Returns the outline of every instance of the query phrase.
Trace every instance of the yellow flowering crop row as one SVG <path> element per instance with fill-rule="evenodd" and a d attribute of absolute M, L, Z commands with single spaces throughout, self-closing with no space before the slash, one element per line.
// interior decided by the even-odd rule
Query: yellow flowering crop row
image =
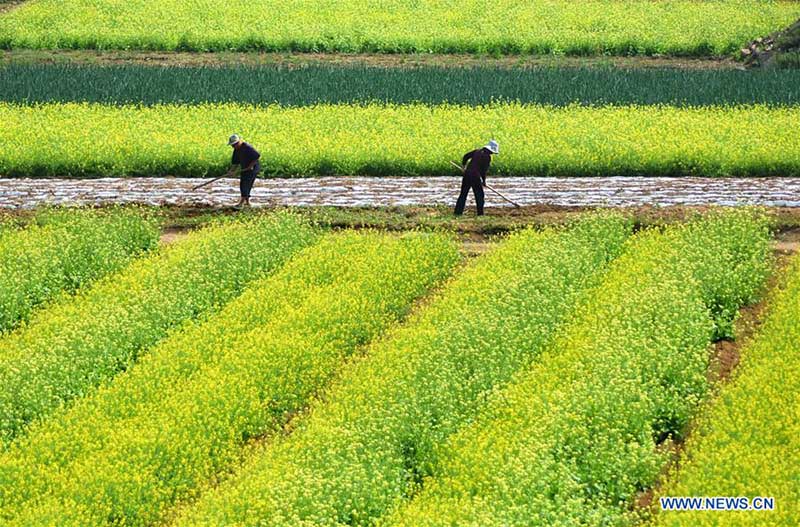
<path fill-rule="evenodd" d="M 665 3 L 648 0 L 582 0 L 578 3 L 559 0 L 497 0 L 491 3 L 478 0 L 396 0 L 388 2 L 349 0 L 326 1 L 230 0 L 215 3 L 207 0 L 99 0 L 76 2 L 57 0 L 31 0 L 0 19 L 0 47 L 129 49 L 216 51 L 239 50 L 353 52 L 491 53 L 496 54 L 534 53 L 603 54 L 663 54 L 696 55 L 722 54 L 736 50 L 746 42 L 784 27 L 800 17 L 800 8 L 792 1 L 759 0 L 756 8 L 746 0 L 671 0 Z"/>
<path fill-rule="evenodd" d="M 52 299 L 62 292 L 72 292 L 92 280 L 120 269 L 139 253 L 156 248 L 159 232 L 156 221 L 136 211 L 123 209 L 107 212 L 75 209 L 67 211 L 52 211 L 39 215 L 35 223 L 22 230 L 12 230 L 0 235 L 0 334 L 27 320 L 35 306 Z"/>
<path fill-rule="evenodd" d="M 28 106 L 0 103 L 0 174 L 8 176 L 79 176 L 168 175 L 185 176 L 222 175 L 231 161 L 226 138 L 237 131 L 260 150 L 266 175 L 458 175 L 449 162 L 494 137 L 503 147 L 493 164 L 491 174 L 530 176 L 661 175 L 742 176 L 761 175 L 800 176 L 800 136 L 794 131 L 800 119 L 800 107 L 771 107 L 761 106 L 682 108 L 662 106 L 555 107 L 500 104 L 480 107 L 405 105 L 323 105 L 293 108 L 228 104 L 142 107 L 71 103 Z M 29 142 L 27 130 L 37 130 L 37 141 Z"/>
<path fill-rule="evenodd" d="M 742 363 L 733 382 L 725 387 L 701 418 L 688 443 L 678 470 L 661 492 L 661 496 L 699 496 L 774 497 L 775 511 L 731 512 L 707 511 L 660 512 L 653 523 L 660 526 L 717 526 L 721 525 L 754 526 L 795 526 L 800 524 L 800 468 L 797 461 L 800 448 L 800 258 L 795 258 L 789 272 L 788 285 L 772 299 L 770 312 L 755 341 L 742 351 Z"/>
<path fill-rule="evenodd" d="M 401 236 L 349 233 L 331 235 L 299 254 L 276 274 L 258 282 L 213 317 L 167 339 L 125 375 L 68 410 L 42 423 L 0 458 L 3 487 L 0 491 L 0 516 L 9 519 L 20 513 L 9 525 L 152 525 L 173 502 L 193 496 L 201 485 L 239 459 L 246 441 L 276 431 L 326 383 L 346 358 L 409 312 L 412 302 L 451 274 L 459 260 L 456 244 L 446 236 L 414 233 Z"/>
<path fill-rule="evenodd" d="M 608 274 L 541 360 L 491 396 L 485 411 L 474 422 L 450 438 L 438 452 L 440 461 L 415 498 L 394 510 L 381 524 L 397 526 L 476 525 L 487 526 L 574 525 L 624 525 L 636 492 L 654 484 L 667 454 L 656 443 L 680 435 L 708 389 L 706 377 L 715 315 L 730 314 L 740 303 L 752 301 L 769 271 L 770 238 L 768 226 L 760 214 L 739 211 L 659 232 L 647 231 L 634 236 Z"/>
<path fill-rule="evenodd" d="M 372 520 L 415 489 L 436 462 L 436 445 L 474 416 L 490 391 L 538 356 L 573 310 L 581 293 L 599 281 L 607 262 L 618 254 L 631 226 L 615 214 L 588 217 L 567 231 L 522 231 L 468 267 L 411 322 L 372 348 L 366 358 L 344 373 L 326 394 L 325 400 L 311 409 L 309 417 L 299 422 L 291 435 L 280 438 L 255 454 L 235 477 L 205 495 L 176 525 L 196 525 L 370 525 Z"/>
<path fill-rule="evenodd" d="M 217 225 L 189 235 L 186 239 L 165 248 L 162 253 L 137 260 L 120 272 L 107 276 L 75 296 L 37 311 L 26 326 L 0 339 L 0 446 L 18 435 L 29 423 L 46 415 L 64 403 L 81 396 L 128 367 L 173 328 L 184 322 L 214 310 L 240 293 L 249 282 L 273 270 L 292 254 L 313 240 L 316 234 L 303 221 L 293 216 L 281 214 L 252 220 Z"/>

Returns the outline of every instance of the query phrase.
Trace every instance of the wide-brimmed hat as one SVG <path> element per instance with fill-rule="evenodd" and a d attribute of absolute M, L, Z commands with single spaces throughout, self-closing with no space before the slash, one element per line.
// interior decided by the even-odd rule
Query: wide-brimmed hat
<path fill-rule="evenodd" d="M 499 154 L 499 146 L 498 142 L 494 140 L 490 140 L 488 144 L 484 147 L 494 154 Z"/>
<path fill-rule="evenodd" d="M 234 134 L 229 137 L 228 144 L 230 146 L 232 146 L 238 143 L 242 140 L 240 136 L 236 134 Z"/>

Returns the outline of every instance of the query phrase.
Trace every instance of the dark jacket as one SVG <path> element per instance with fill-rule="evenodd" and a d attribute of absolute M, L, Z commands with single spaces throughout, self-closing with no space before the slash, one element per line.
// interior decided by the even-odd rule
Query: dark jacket
<path fill-rule="evenodd" d="M 239 164 L 242 170 L 243 170 L 254 161 L 256 161 L 260 158 L 260 154 L 249 144 L 245 142 L 237 149 L 234 149 L 232 157 L 231 164 Z M 254 166 L 253 170 L 259 168 L 260 163 L 257 162 Z"/>
<path fill-rule="evenodd" d="M 467 153 L 462 157 L 462 166 L 466 166 L 465 176 L 473 178 L 480 178 L 485 185 L 487 171 L 491 163 L 491 152 L 486 148 L 481 148 Z"/>

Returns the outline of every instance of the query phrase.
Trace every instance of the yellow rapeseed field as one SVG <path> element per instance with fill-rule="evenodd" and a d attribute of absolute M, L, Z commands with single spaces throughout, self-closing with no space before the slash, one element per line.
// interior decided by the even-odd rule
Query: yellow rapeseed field
<path fill-rule="evenodd" d="M 440 461 L 413 500 L 397 508 L 381 525 L 401 527 L 472 525 L 505 527 L 539 525 L 630 525 L 629 513 L 639 490 L 652 487 L 668 458 L 669 450 L 656 446 L 662 441 L 683 436 L 688 422 L 708 395 L 707 373 L 710 343 L 715 333 L 725 332 L 738 306 L 754 302 L 770 269 L 770 235 L 765 217 L 758 213 L 736 211 L 673 227 L 662 233 L 655 229 L 637 234 L 612 266 L 605 280 L 588 297 L 570 324 L 537 364 L 516 377 L 505 389 L 495 392 L 478 419 L 452 436 L 437 451 Z"/>
<path fill-rule="evenodd" d="M 95 0 L 91 1 L 31 0 L 0 19 L 0 47 L 127 49 L 214 51 L 233 50 L 355 52 L 405 53 L 411 52 L 515 54 L 519 53 L 716 55 L 734 51 L 748 41 L 781 29 L 800 17 L 800 6 L 794 1 L 761 0 L 756 3 L 744 0 L 675 0 L 654 2 L 650 0 L 496 0 L 492 2 L 477 0 L 335 0 L 219 0 Z"/>
<path fill-rule="evenodd" d="M 304 220 L 289 214 L 277 214 L 248 220 L 223 222 L 200 230 L 148 257 L 138 259 L 128 266 L 78 291 L 76 295 L 51 304 L 35 313 L 28 324 L 0 339 L 0 448 L 25 432 L 28 425 L 50 414 L 61 406 L 85 395 L 97 386 L 130 367 L 156 343 L 185 322 L 214 312 L 241 293 L 249 283 L 275 270 L 295 252 L 314 241 L 315 232 Z"/>
<path fill-rule="evenodd" d="M 258 281 L 220 313 L 165 340 L 136 366 L 108 386 L 32 430 L 28 437 L 14 444 L 0 459 L 3 488 L 0 492 L 0 518 L 14 517 L 17 525 L 106 525 L 111 517 L 120 525 L 153 525 L 175 501 L 193 496 L 203 484 L 237 461 L 247 441 L 275 432 L 327 383 L 346 359 L 409 312 L 412 302 L 450 275 L 460 259 L 455 243 L 445 235 L 414 233 L 402 235 L 348 232 L 330 235 L 300 253 L 274 275 Z"/>
<path fill-rule="evenodd" d="M 157 246 L 159 232 L 157 222 L 154 218 L 133 209 L 113 209 L 106 212 L 80 209 L 46 211 L 38 214 L 34 222 L 25 229 L 9 231 L 0 237 L 0 334 L 27 320 L 36 306 L 55 297 L 60 293 L 72 292 L 94 279 L 121 269 L 134 257 Z"/>
<path fill-rule="evenodd" d="M 656 499 L 654 524 L 663 527 L 703 527 L 733 525 L 744 527 L 768 525 L 790 527 L 800 524 L 800 469 L 797 456 L 800 449 L 800 258 L 795 258 L 788 271 L 788 281 L 783 289 L 771 299 L 770 312 L 755 341 L 742 350 L 742 363 L 730 385 L 723 386 L 721 393 L 700 419 L 696 431 L 689 441 L 678 469 L 672 473 L 657 497 L 716 496 L 774 498 L 773 511 L 698 511 L 660 512 L 660 501 Z"/>
<path fill-rule="evenodd" d="M 260 150 L 266 175 L 454 175 L 449 161 L 495 137 L 503 150 L 492 165 L 492 174 L 529 176 L 668 175 L 738 176 L 800 176 L 800 135 L 796 131 L 800 108 L 755 106 L 683 108 L 664 106 L 555 107 L 502 104 L 475 107 L 407 105 L 322 105 L 298 108 L 228 104 L 205 104 L 193 106 L 112 106 L 74 103 L 25 106 L 0 103 L 0 175 L 22 176 L 222 175 L 231 160 L 226 138 L 236 131 Z M 36 130 L 36 141 L 30 141 L 28 131 Z"/>

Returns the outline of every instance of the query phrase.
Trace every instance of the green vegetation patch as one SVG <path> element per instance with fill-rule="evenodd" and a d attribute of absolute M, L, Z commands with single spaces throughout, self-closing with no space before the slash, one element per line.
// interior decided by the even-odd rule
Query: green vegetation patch
<path fill-rule="evenodd" d="M 383 526 L 434 526 L 473 525 L 506 527 L 538 525 L 630 525 L 630 510 L 637 493 L 653 485 L 670 454 L 663 442 L 683 435 L 689 421 L 708 394 L 709 346 L 713 338 L 727 335 L 738 308 L 756 300 L 770 269 L 770 231 L 763 215 L 739 210 L 661 231 L 644 231 L 633 238 L 607 275 L 540 360 L 501 390 L 494 392 L 482 414 L 437 450 L 438 462 L 414 499 L 393 512 Z M 695 486 L 696 495 L 727 495 L 722 490 Z"/>
<path fill-rule="evenodd" d="M 43 210 L 26 229 L 0 231 L 0 334 L 27 320 L 38 305 L 56 298 L 62 293 L 71 293 L 93 280 L 121 269 L 136 256 L 157 246 L 159 231 L 155 218 L 134 209 L 113 209 L 106 211 L 80 210 Z"/>
<path fill-rule="evenodd" d="M 757 39 L 741 50 L 741 57 L 746 65 L 783 69 L 800 69 L 800 19 L 790 27 L 766 37 Z"/>
<path fill-rule="evenodd" d="M 295 68 L 277 67 L 158 67 L 139 65 L 106 66 L 19 64 L 0 68 L 0 100 L 16 103 L 83 102 L 114 104 L 187 104 L 232 102 L 257 105 L 307 106 L 322 103 L 338 104 L 375 102 L 402 104 L 414 103 L 478 105 L 501 101 L 562 106 L 574 103 L 588 105 L 662 104 L 684 106 L 752 104 L 793 105 L 800 103 L 800 71 L 658 69 L 574 68 L 394 67 L 312 65 Z"/>
<path fill-rule="evenodd" d="M 139 259 L 117 273 L 109 275 L 73 297 L 39 310 L 26 326 L 0 339 L 0 447 L 23 433 L 29 424 L 46 416 L 63 405 L 83 396 L 129 367 L 172 330 L 186 322 L 215 312 L 228 301 L 240 294 L 249 283 L 275 270 L 294 253 L 314 241 L 315 235 L 306 222 L 286 213 L 237 222 L 224 222 L 193 233 L 164 249 L 162 253 Z"/>
<path fill-rule="evenodd" d="M 393 2 L 390 9 L 385 2 L 356 0 L 325 1 L 321 0 L 229 0 L 221 3 L 202 0 L 100 0 L 93 1 L 31 0 L 0 18 L 0 48 L 76 48 L 213 51 L 235 50 L 404 53 L 413 52 L 518 54 L 627 55 L 719 55 L 734 52 L 744 43 L 789 24 L 800 16 L 800 7 L 795 1 L 759 1 L 757 16 L 750 0 L 676 0 L 665 2 L 638 0 L 564 2 L 549 0 L 499 0 L 489 4 L 478 0 L 426 0 Z"/>
<path fill-rule="evenodd" d="M 795 456 L 800 446 L 800 420 L 797 415 L 800 404 L 800 293 L 800 258 L 795 257 L 789 268 L 786 286 L 771 299 L 770 312 L 756 339 L 742 350 L 742 363 L 731 383 L 723 387 L 719 397 L 707 409 L 689 440 L 677 470 L 669 477 L 659 496 L 699 496 L 774 497 L 774 511 L 733 512 L 703 511 L 662 512 L 656 516 L 654 524 L 662 527 L 705 526 L 719 525 L 721 516 L 736 515 L 736 524 L 743 527 L 764 525 L 793 526 L 800 522 L 800 511 L 795 505 L 800 502 L 800 471 Z"/>
<path fill-rule="evenodd" d="M 413 232 L 402 236 L 349 232 L 331 235 L 296 256 L 277 273 L 253 284 L 242 296 L 202 324 L 190 326 L 158 346 L 139 365 L 94 396 L 79 402 L 73 409 L 50 420 L 0 458 L 0 473 L 6 475 L 0 497 L 0 517 L 20 516 L 7 525 L 106 525 L 110 523 L 137 526 L 157 524 L 171 504 L 197 494 L 199 487 L 240 458 L 247 441 L 278 430 L 293 413 L 299 411 L 336 372 L 347 358 L 410 312 L 412 302 L 450 275 L 459 261 L 456 245 L 446 236 Z"/>
<path fill-rule="evenodd" d="M 371 526 L 379 516 L 416 489 L 436 463 L 436 449 L 447 436 L 471 421 L 492 391 L 539 357 L 573 314 L 583 293 L 601 281 L 609 261 L 618 255 L 629 232 L 629 225 L 617 215 L 594 215 L 564 230 L 537 232 L 528 229 L 511 237 L 494 251 L 475 261 L 415 318 L 389 338 L 373 347 L 367 357 L 349 369 L 294 428 L 292 435 L 277 438 L 258 452 L 232 480 L 208 491 L 175 525 L 338 525 Z"/>
<path fill-rule="evenodd" d="M 269 175 L 292 176 L 344 175 L 384 176 L 459 175 L 449 163 L 493 137 L 499 141 L 502 153 L 493 160 L 491 175 L 544 176 L 800 176 L 800 134 L 796 133 L 800 107 L 767 107 L 763 106 L 680 108 L 661 106 L 558 107 L 499 104 L 478 107 L 409 105 L 322 105 L 298 108 L 214 104 L 190 106 L 114 106 L 68 103 L 30 106 L 0 103 L 0 145 L 0 173 L 9 176 L 195 176 L 222 175 L 230 164 L 230 148 L 225 145 L 229 134 L 239 132 L 261 152 L 264 172 Z M 36 141 L 30 141 L 30 130 L 35 130 Z"/>

